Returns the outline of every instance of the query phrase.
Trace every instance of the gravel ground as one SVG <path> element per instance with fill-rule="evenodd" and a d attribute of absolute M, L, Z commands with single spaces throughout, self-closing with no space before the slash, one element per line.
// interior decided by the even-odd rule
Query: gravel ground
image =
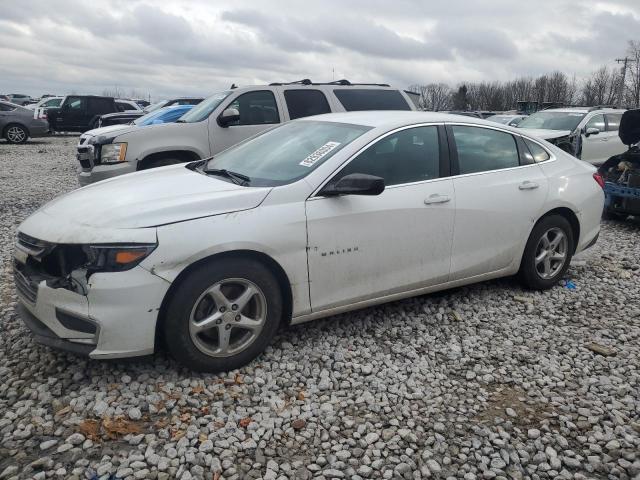
<path fill-rule="evenodd" d="M 150 359 L 121 362 L 97 362 L 57 352 L 35 344 L 17 316 L 10 266 L 14 230 L 20 221 L 44 202 L 75 187 L 74 137 L 39 140 L 19 147 L 0 144 L 0 382 L 0 478 L 240 479 L 445 478 L 477 479 L 568 478 L 640 479 L 640 222 L 605 223 L 598 245 L 570 268 L 568 276 L 576 287 L 560 286 L 542 294 L 522 290 L 511 278 L 402 301 L 284 330 L 265 354 L 246 368 L 223 375 L 201 375 L 185 370 L 161 352 Z"/>

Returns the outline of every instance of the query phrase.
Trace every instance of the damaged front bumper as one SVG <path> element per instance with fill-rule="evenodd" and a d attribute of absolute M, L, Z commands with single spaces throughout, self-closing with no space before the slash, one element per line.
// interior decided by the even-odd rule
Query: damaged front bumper
<path fill-rule="evenodd" d="M 57 255 L 56 245 L 22 234 L 18 239 L 13 262 L 15 283 L 21 305 L 20 312 L 24 322 L 33 333 L 36 340 L 46 345 L 95 358 L 118 358 L 151 354 L 154 350 L 156 324 L 161 303 L 171 283 L 138 266 L 122 272 L 97 272 L 87 275 L 85 270 L 77 269 L 67 275 L 56 275 L 47 264 L 47 255 Z M 30 243 L 24 246 L 25 238 Z"/>

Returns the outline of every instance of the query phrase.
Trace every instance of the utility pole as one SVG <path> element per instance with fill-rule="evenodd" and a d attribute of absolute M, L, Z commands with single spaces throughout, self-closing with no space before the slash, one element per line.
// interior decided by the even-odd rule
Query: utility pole
<path fill-rule="evenodd" d="M 623 58 L 619 58 L 615 60 L 618 63 L 622 63 L 623 65 L 621 69 L 620 79 L 620 83 L 618 93 L 618 107 L 622 107 L 623 98 L 624 94 L 625 81 L 626 73 L 628 62 L 635 60 L 626 56 Z"/>

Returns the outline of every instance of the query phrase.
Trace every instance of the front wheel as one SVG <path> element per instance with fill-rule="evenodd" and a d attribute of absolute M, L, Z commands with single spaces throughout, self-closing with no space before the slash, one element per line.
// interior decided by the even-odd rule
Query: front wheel
<path fill-rule="evenodd" d="M 12 124 L 7 127 L 5 131 L 5 138 L 8 143 L 15 144 L 22 144 L 26 142 L 28 138 L 28 132 L 25 127 L 16 124 Z"/>
<path fill-rule="evenodd" d="M 541 219 L 534 227 L 527 242 L 521 263 L 519 275 L 524 284 L 529 288 L 536 290 L 542 290 L 551 288 L 562 278 L 569 266 L 574 250 L 574 241 L 573 234 L 570 224 L 564 217 L 557 215 L 551 215 Z"/>
<path fill-rule="evenodd" d="M 228 258 L 210 262 L 197 268 L 179 285 L 169 301 L 165 312 L 163 325 L 165 340 L 170 353 L 181 363 L 194 370 L 206 372 L 226 371 L 238 368 L 250 362 L 267 347 L 275 334 L 282 316 L 282 297 L 278 281 L 267 267 L 254 260 L 238 258 Z"/>

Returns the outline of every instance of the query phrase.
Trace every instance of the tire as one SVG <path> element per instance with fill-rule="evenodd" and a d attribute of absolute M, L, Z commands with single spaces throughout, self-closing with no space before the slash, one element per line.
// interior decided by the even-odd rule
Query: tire
<path fill-rule="evenodd" d="M 521 280 L 526 287 L 535 290 L 543 290 L 551 288 L 562 278 L 569 266 L 574 250 L 574 243 L 573 232 L 567 219 L 559 215 L 549 215 L 539 220 L 532 230 L 526 245 L 521 263 L 519 274 Z M 552 247 L 556 241 L 558 242 L 556 248 Z M 543 251 L 547 252 L 542 261 Z M 560 255 L 565 256 L 561 261 Z"/>
<path fill-rule="evenodd" d="M 184 163 L 182 159 L 176 158 L 166 157 L 168 158 L 160 158 L 143 163 L 140 169 L 143 170 L 155 168 L 183 163 Z"/>
<path fill-rule="evenodd" d="M 23 126 L 19 124 L 9 124 L 5 129 L 4 136 L 8 143 L 15 144 L 24 144 L 29 137 L 29 133 L 27 129 Z"/>
<path fill-rule="evenodd" d="M 196 371 L 207 372 L 227 371 L 246 365 L 266 349 L 278 329 L 282 315 L 282 293 L 277 280 L 270 270 L 261 263 L 250 259 L 236 258 L 227 258 L 211 261 L 196 268 L 178 286 L 169 299 L 162 320 L 162 330 L 167 348 L 172 356 L 182 364 Z M 242 306 L 243 296 L 250 299 Z M 226 349 L 222 348 L 225 344 L 224 337 L 228 341 Z M 248 293 L 250 287 L 253 293 Z"/>

